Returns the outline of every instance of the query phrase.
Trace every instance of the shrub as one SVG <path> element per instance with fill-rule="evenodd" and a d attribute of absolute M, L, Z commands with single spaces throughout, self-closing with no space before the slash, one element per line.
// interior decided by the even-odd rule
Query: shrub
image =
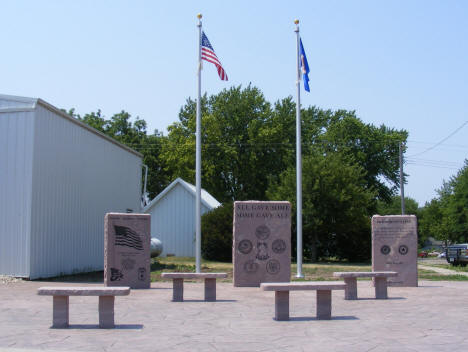
<path fill-rule="evenodd" d="M 202 216 L 202 222 L 201 226 L 202 230 L 202 238 L 201 245 L 202 255 L 204 259 L 228 262 L 232 261 L 232 250 L 233 210 L 233 203 L 226 203 L 210 212 L 206 213 Z"/>

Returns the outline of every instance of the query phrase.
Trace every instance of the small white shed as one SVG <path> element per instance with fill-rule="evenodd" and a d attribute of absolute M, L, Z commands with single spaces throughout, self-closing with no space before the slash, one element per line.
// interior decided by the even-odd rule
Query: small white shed
<path fill-rule="evenodd" d="M 40 99 L 0 95 L 0 274 L 17 276 L 31 279 L 103 269 L 103 240 L 104 216 L 106 212 L 124 212 L 130 209 L 138 213 L 140 208 L 142 155 L 110 138 Z"/>
<path fill-rule="evenodd" d="M 151 215 L 151 236 L 157 238 L 163 243 L 163 251 L 162 255 L 172 254 L 176 256 L 184 256 L 191 257 L 195 256 L 195 212 L 196 190 L 195 186 L 186 182 L 179 177 L 168 186 L 145 207 L 143 211 Z M 217 200 L 202 188 L 201 195 L 201 213 L 203 214 L 212 210 L 221 205 Z"/>

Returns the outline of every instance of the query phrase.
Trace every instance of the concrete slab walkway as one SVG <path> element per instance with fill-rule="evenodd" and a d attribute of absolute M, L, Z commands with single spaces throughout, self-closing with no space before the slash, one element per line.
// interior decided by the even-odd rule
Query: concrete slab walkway
<path fill-rule="evenodd" d="M 30 352 L 43 351 L 268 351 L 452 351 L 468 348 L 468 282 L 420 282 L 419 288 L 401 288 L 389 287 L 389 300 L 374 300 L 374 290 L 369 281 L 358 281 L 360 299 L 346 302 L 343 291 L 332 292 L 332 320 L 324 321 L 315 319 L 315 294 L 301 291 L 291 293 L 290 321 L 280 322 L 274 320 L 274 293 L 262 291 L 258 288 L 234 288 L 230 283 L 218 283 L 218 302 L 203 302 L 203 283 L 185 283 L 185 302 L 172 302 L 172 286 L 170 282 L 152 283 L 152 288 L 147 290 L 133 290 L 129 296 L 117 297 L 115 304 L 115 317 L 116 329 L 106 330 L 98 329 L 98 317 L 93 297 L 71 297 L 70 302 L 70 329 L 51 329 L 52 313 L 51 297 L 36 296 L 37 287 L 68 284 L 22 281 L 0 285 L 0 351 Z"/>

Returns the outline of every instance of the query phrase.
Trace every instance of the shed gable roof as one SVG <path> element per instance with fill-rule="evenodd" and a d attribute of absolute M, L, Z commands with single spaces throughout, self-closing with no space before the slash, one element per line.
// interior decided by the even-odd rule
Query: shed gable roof
<path fill-rule="evenodd" d="M 196 197 L 196 187 L 180 178 L 177 178 L 151 201 L 142 211 L 146 213 L 152 208 L 162 199 L 178 185 L 182 186 L 184 188 L 194 197 Z M 209 194 L 206 190 L 202 189 L 201 192 L 201 203 L 211 210 L 218 207 L 222 204 L 216 200 L 213 196 Z"/>

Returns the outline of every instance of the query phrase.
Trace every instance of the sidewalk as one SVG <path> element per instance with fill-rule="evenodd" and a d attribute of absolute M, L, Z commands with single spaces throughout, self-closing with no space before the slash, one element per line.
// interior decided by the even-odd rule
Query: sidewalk
<path fill-rule="evenodd" d="M 437 282 L 422 281 L 418 288 L 403 288 L 389 287 L 389 300 L 374 300 L 374 290 L 369 281 L 358 281 L 358 294 L 361 299 L 354 301 L 345 301 L 343 291 L 333 292 L 332 313 L 333 319 L 329 321 L 319 321 L 315 319 L 315 292 L 296 291 L 291 293 L 290 302 L 291 321 L 279 322 L 274 320 L 274 292 L 262 292 L 257 288 L 235 288 L 229 283 L 218 283 L 218 302 L 203 302 L 203 283 L 189 283 L 184 286 L 186 302 L 172 303 L 172 283 L 153 283 L 150 290 L 132 290 L 130 296 L 117 297 L 115 303 L 115 320 L 118 328 L 109 330 L 98 329 L 97 297 L 70 297 L 70 329 L 51 329 L 52 311 L 52 298 L 35 295 L 39 286 L 69 285 L 58 283 L 22 281 L 0 284 L 0 351 L 22 352 L 51 351 L 255 351 L 448 351 L 468 349 L 468 282 L 441 281 Z"/>

